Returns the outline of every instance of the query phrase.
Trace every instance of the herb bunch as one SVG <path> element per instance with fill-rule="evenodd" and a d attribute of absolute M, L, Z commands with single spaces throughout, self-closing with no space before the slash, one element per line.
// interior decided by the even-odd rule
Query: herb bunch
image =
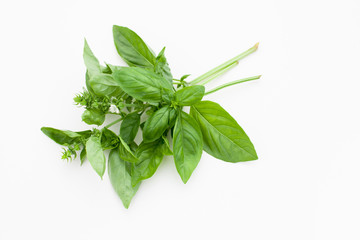
<path fill-rule="evenodd" d="M 151 178 L 166 155 L 173 155 L 177 170 L 183 182 L 187 182 L 200 160 L 203 150 L 214 157 L 227 162 L 239 162 L 255 160 L 258 158 L 254 147 L 249 138 L 233 117 L 215 102 L 201 100 L 204 96 L 229 86 L 248 81 L 259 79 L 260 76 L 249 77 L 228 83 L 206 92 L 204 85 L 237 65 L 238 61 L 257 50 L 258 44 L 248 50 L 189 82 L 185 81 L 189 75 L 185 75 L 178 79 L 173 78 L 165 54 L 165 47 L 157 56 L 137 34 L 128 28 L 114 25 L 113 30 L 114 42 L 118 53 L 129 67 L 117 66 L 109 64 L 101 65 L 85 40 L 83 56 L 86 67 L 86 87 L 83 92 L 74 97 L 75 104 L 85 108 L 81 119 L 88 125 L 103 125 L 107 114 L 114 114 L 119 116 L 117 120 L 101 128 L 77 132 L 46 127 L 41 128 L 42 132 L 57 143 L 65 146 L 62 159 L 73 160 L 79 151 L 81 164 L 87 159 L 98 175 L 102 178 L 106 168 L 106 161 L 105 150 L 110 150 L 107 167 L 111 184 L 127 209 L 142 180 Z M 119 134 L 112 131 L 109 127 L 121 122 Z M 142 132 L 142 140 L 139 144 L 135 140 L 140 128 Z M 190 106 L 190 114 L 183 110 Z M 173 143 L 171 148 L 169 140 Z"/>

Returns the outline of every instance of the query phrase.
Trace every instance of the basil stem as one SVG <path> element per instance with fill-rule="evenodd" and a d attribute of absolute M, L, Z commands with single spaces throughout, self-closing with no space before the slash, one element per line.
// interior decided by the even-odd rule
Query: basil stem
<path fill-rule="evenodd" d="M 198 84 L 203 85 L 204 85 L 213 80 L 219 77 L 236 66 L 238 63 L 238 61 L 235 62 L 230 65 L 226 67 L 225 67 L 210 77 L 205 80 L 204 82 Z"/>
<path fill-rule="evenodd" d="M 257 50 L 259 43 L 256 43 L 253 47 L 235 57 L 231 59 L 216 67 L 200 76 L 191 81 L 190 84 L 195 84 L 200 82 L 208 78 L 225 68 L 244 58 Z"/>
<path fill-rule="evenodd" d="M 209 94 L 217 91 L 223 88 L 237 84 L 245 82 L 259 79 L 262 76 L 260 75 L 256 76 L 255 76 L 242 79 L 230 82 L 219 86 L 205 93 L 204 95 L 208 95 Z"/>

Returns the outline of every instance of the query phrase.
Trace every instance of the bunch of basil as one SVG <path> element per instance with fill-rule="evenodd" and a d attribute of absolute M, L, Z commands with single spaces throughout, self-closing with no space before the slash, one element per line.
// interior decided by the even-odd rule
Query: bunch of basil
<path fill-rule="evenodd" d="M 253 145 L 247 135 L 234 119 L 219 104 L 209 101 L 202 101 L 203 96 L 228 86 L 247 81 L 258 79 L 260 76 L 250 77 L 225 84 L 205 93 L 204 84 L 219 76 L 236 65 L 238 61 L 256 50 L 257 44 L 252 48 L 204 74 L 190 82 L 185 81 L 188 74 L 179 79 L 174 79 L 164 54 L 165 47 L 157 56 L 136 33 L 125 27 L 113 26 L 113 33 L 115 45 L 119 54 L 130 67 L 124 67 L 107 64 L 102 67 L 85 40 L 83 57 L 87 68 L 86 77 L 86 88 L 83 93 L 76 96 L 74 100 L 78 105 L 86 107 L 81 120 L 90 125 L 100 125 L 104 123 L 106 114 L 112 114 L 119 115 L 118 119 L 102 128 L 76 132 L 45 127 L 40 130 L 57 143 L 67 147 L 64 151 L 62 159 L 73 159 L 81 149 L 80 155 L 81 165 L 87 157 L 94 170 L 103 178 L 106 167 L 106 157 L 103 150 L 111 150 L 108 159 L 108 174 L 113 187 L 127 209 L 142 180 L 148 179 L 154 174 L 165 155 L 173 155 L 177 170 L 183 182 L 187 182 L 200 160 L 203 150 L 216 158 L 229 162 L 236 162 L 256 160 L 257 156 Z M 121 122 L 120 133 L 116 134 L 108 128 Z M 134 140 L 140 128 L 142 132 L 142 141 L 138 145 Z M 185 106 L 190 106 L 190 114 L 184 111 Z M 169 139 L 173 141 L 173 150 L 170 146 Z"/>

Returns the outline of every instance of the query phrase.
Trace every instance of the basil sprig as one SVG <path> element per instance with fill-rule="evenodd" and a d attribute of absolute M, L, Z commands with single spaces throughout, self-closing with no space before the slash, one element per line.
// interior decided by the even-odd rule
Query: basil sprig
<path fill-rule="evenodd" d="M 113 33 L 116 50 L 128 65 L 127 67 L 108 64 L 101 65 L 85 40 L 83 56 L 86 68 L 85 81 L 86 88 L 74 98 L 75 104 L 85 108 L 82 119 L 86 124 L 99 126 L 103 125 L 107 114 L 118 115 L 118 119 L 101 128 L 76 132 L 46 127 L 41 128 L 44 134 L 57 143 L 64 146 L 63 159 L 71 160 L 75 158 L 79 150 L 81 165 L 87 158 L 97 174 L 102 178 L 106 169 L 106 155 L 103 151 L 110 150 L 107 167 L 111 184 L 127 209 L 142 181 L 153 176 L 166 155 L 173 155 L 176 168 L 183 182 L 187 183 L 201 159 L 203 149 L 213 157 L 228 162 L 239 162 L 255 160 L 258 158 L 254 147 L 249 138 L 233 117 L 216 102 L 202 100 L 204 96 L 229 86 L 248 81 L 259 79 L 260 76 L 246 78 L 227 83 L 209 91 L 205 91 L 205 84 L 225 73 L 235 66 L 239 60 L 256 51 L 258 44 L 244 52 L 189 82 L 184 80 L 190 75 L 185 75 L 179 79 L 173 79 L 165 54 L 165 47 L 157 56 L 136 33 L 125 27 L 113 26 Z M 118 134 L 108 129 L 120 122 Z M 190 106 L 190 114 L 185 110 Z M 168 140 L 172 140 L 173 150 Z"/>

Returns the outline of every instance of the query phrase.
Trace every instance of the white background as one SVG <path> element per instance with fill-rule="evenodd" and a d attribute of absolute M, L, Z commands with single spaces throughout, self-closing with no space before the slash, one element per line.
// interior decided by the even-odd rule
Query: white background
<path fill-rule="evenodd" d="M 360 2 L 356 0 L 328 1 L 255 1 L 120 1 L 54 1 L 4 1 L 0 2 L 1 120 L 0 185 L 0 239 L 199 239 L 277 239 L 360 239 L 360 156 L 359 74 L 360 60 Z M 78 159 L 70 163 L 60 160 L 60 147 L 40 132 L 41 126 L 50 126 L 62 129 L 81 130 L 89 127 L 81 121 L 82 109 L 73 106 L 72 97 L 84 87 L 85 68 L 82 59 L 84 36 L 99 60 L 115 64 L 123 64 L 112 43 L 112 24 L 126 26 L 134 30 L 157 52 L 166 45 L 166 54 L 175 78 L 189 73 L 196 76 L 247 49 L 259 41 L 260 45 L 257 52 L 240 62 L 239 66 L 220 79 L 213 82 L 207 89 L 232 80 L 260 74 L 264 75 L 259 81 L 246 83 L 226 89 L 205 98 L 220 103 L 240 123 L 252 140 L 260 157 L 258 161 L 234 164 L 222 162 L 204 153 L 202 159 L 189 182 L 185 186 L 177 174 L 172 158 L 165 160 L 151 179 L 144 182 L 127 211 L 113 190 L 106 175 L 102 182 L 87 161 L 81 168 Z"/>

